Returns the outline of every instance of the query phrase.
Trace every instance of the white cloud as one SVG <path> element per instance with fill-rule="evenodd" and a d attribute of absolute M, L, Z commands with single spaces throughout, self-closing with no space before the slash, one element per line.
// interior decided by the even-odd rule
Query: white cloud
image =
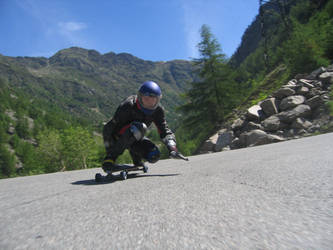
<path fill-rule="evenodd" d="M 81 22 L 73 22 L 69 21 L 71 22 L 59 22 L 58 25 L 62 30 L 64 32 L 68 32 L 79 31 L 87 28 L 87 25 L 85 23 Z"/>
<path fill-rule="evenodd" d="M 201 17 L 201 12 L 204 1 L 202 0 L 195 1 L 191 1 L 183 0 L 182 3 L 183 12 L 184 16 L 184 28 L 186 39 L 187 49 L 187 53 L 190 58 L 198 58 L 199 55 L 197 45 L 200 41 L 200 35 L 199 30 L 200 28 L 203 23 L 203 21 Z"/>
<path fill-rule="evenodd" d="M 35 44 L 43 44 L 35 51 L 51 51 L 60 49 L 71 46 L 91 47 L 93 46 L 89 46 L 89 40 L 83 32 L 88 26 L 85 22 L 75 21 L 75 17 L 68 9 L 64 9 L 62 5 L 57 1 L 29 0 L 15 0 L 18 7 L 19 7 L 32 17 L 36 24 L 34 28 L 38 29 L 39 39 Z M 49 55 L 49 53 L 32 52 L 31 54 L 42 55 Z M 43 42 L 40 41 L 44 38 Z"/>

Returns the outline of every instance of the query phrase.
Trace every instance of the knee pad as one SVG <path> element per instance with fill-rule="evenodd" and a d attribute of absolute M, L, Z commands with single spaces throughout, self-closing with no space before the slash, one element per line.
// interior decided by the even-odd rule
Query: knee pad
<path fill-rule="evenodd" d="M 143 139 L 145 134 L 147 130 L 147 127 L 145 123 L 139 122 L 132 122 L 130 128 L 130 130 L 132 134 L 137 141 L 139 141 Z"/>
<path fill-rule="evenodd" d="M 149 151 L 146 157 L 146 160 L 150 163 L 156 163 L 160 158 L 160 153 L 159 149 L 155 146 L 150 152 Z"/>

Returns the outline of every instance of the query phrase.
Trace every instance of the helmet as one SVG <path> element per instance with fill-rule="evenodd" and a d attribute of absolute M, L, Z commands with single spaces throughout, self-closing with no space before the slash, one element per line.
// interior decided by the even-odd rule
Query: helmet
<path fill-rule="evenodd" d="M 157 107 L 158 107 L 160 100 L 162 96 L 161 90 L 158 84 L 152 81 L 147 81 L 143 83 L 139 89 L 138 94 L 138 102 L 140 106 L 140 109 L 146 114 L 152 114 Z M 151 100 L 154 102 L 147 106 L 147 104 L 142 100 L 146 97 L 151 97 L 156 100 Z"/>

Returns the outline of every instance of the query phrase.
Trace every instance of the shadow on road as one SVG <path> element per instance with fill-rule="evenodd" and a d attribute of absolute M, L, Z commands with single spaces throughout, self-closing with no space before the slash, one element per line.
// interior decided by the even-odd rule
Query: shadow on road
<path fill-rule="evenodd" d="M 119 175 L 115 175 L 112 180 L 99 182 L 96 182 L 95 179 L 83 180 L 78 181 L 70 183 L 73 185 L 93 185 L 108 184 L 113 183 L 119 181 L 123 181 L 120 177 Z M 173 174 L 155 175 L 140 175 L 133 173 L 135 174 L 128 174 L 128 179 L 134 178 L 153 177 L 166 177 L 177 176 L 181 174 Z"/>

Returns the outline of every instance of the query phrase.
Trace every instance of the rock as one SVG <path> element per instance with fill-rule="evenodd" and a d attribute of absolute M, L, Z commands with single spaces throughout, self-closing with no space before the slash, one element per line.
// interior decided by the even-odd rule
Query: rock
<path fill-rule="evenodd" d="M 333 72 L 325 72 L 319 75 L 319 80 L 320 80 L 325 84 L 333 84 Z"/>
<path fill-rule="evenodd" d="M 271 98 L 264 100 L 260 105 L 260 106 L 265 114 L 269 117 L 270 116 L 278 113 L 278 103 L 276 99 L 277 98 Z"/>
<path fill-rule="evenodd" d="M 10 126 L 8 128 L 7 133 L 11 135 L 13 135 L 15 132 L 15 128 L 11 123 Z"/>
<path fill-rule="evenodd" d="M 234 139 L 234 135 L 233 131 L 227 131 L 220 133 L 218 136 L 218 138 L 215 145 L 214 150 L 215 151 L 217 152 L 222 150 L 224 148 L 230 145 L 233 139 Z"/>
<path fill-rule="evenodd" d="M 310 106 L 312 110 L 313 109 L 314 109 L 318 107 L 319 106 L 324 104 L 324 100 L 323 99 L 320 95 L 317 95 L 307 100 L 305 104 Z"/>
<path fill-rule="evenodd" d="M 299 95 L 303 95 L 304 96 L 309 92 L 309 88 L 302 86 L 296 90 L 296 93 Z"/>
<path fill-rule="evenodd" d="M 240 139 L 236 137 L 236 139 L 235 137 L 231 143 L 230 148 L 233 149 L 237 149 L 242 147 L 241 142 L 240 144 Z"/>
<path fill-rule="evenodd" d="M 202 152 L 210 152 L 214 151 L 214 148 L 218 138 L 218 134 L 214 134 L 214 135 L 209 138 L 209 139 L 204 142 L 200 150 Z"/>
<path fill-rule="evenodd" d="M 314 80 L 322 73 L 326 71 L 327 70 L 323 67 L 321 67 L 312 72 L 311 73 L 310 75 L 305 78 L 308 79 Z"/>
<path fill-rule="evenodd" d="M 275 142 L 283 141 L 284 139 L 278 136 L 268 134 L 265 132 L 261 130 L 255 130 L 241 134 L 240 138 L 241 144 L 247 146 L 245 147 L 252 146 L 262 145 Z"/>
<path fill-rule="evenodd" d="M 297 129 L 294 128 L 287 130 L 284 135 L 285 137 L 292 138 L 297 139 L 295 138 L 300 138 L 299 134 L 300 135 L 303 135 L 307 133 L 304 129 Z"/>
<path fill-rule="evenodd" d="M 233 131 L 240 130 L 243 126 L 245 122 L 243 119 L 238 118 L 238 119 L 235 120 L 231 126 L 231 128 Z"/>
<path fill-rule="evenodd" d="M 265 131 L 276 131 L 282 129 L 286 127 L 286 123 L 285 125 L 276 115 L 273 115 L 262 122 L 262 126 L 263 126 Z"/>
<path fill-rule="evenodd" d="M 284 88 L 289 88 L 293 89 L 297 87 L 297 80 L 295 79 L 291 79 L 293 80 L 290 80 L 287 84 L 282 87 Z"/>
<path fill-rule="evenodd" d="M 331 65 L 329 65 L 326 69 L 327 72 L 333 72 L 333 64 Z"/>
<path fill-rule="evenodd" d="M 290 123 L 299 117 L 306 117 L 310 115 L 311 115 L 311 109 L 309 105 L 302 104 L 298 106 L 291 110 L 282 112 L 276 115 L 281 121 L 286 123 Z"/>
<path fill-rule="evenodd" d="M 25 115 L 23 117 L 27 120 L 29 129 L 32 130 L 34 127 L 34 120 L 31 118 Z"/>
<path fill-rule="evenodd" d="M 263 119 L 264 118 L 264 114 L 263 111 L 259 105 L 255 105 L 251 107 L 250 107 L 247 112 L 247 116 L 248 120 L 253 121 L 259 121 Z"/>
<path fill-rule="evenodd" d="M 305 97 L 300 95 L 295 95 L 297 96 L 290 96 L 283 99 L 280 104 L 279 108 L 283 111 L 291 109 L 305 102 L 306 98 Z"/>
<path fill-rule="evenodd" d="M 255 123 L 251 121 L 252 122 L 249 122 L 246 126 L 246 130 L 249 131 L 257 129 L 263 130 L 263 126 L 262 128 L 261 124 Z"/>
<path fill-rule="evenodd" d="M 290 88 L 282 88 L 273 93 L 273 97 L 275 97 L 279 99 L 281 99 L 285 97 L 294 95 L 296 93 L 295 90 L 294 90 Z"/>
<path fill-rule="evenodd" d="M 310 89 L 314 88 L 314 85 L 309 82 L 311 81 L 304 79 L 300 79 L 299 82 L 301 85 L 302 86 L 306 87 Z"/>
<path fill-rule="evenodd" d="M 321 81 L 316 81 L 313 83 L 315 87 L 319 88 L 323 88 L 323 85 Z"/>
<path fill-rule="evenodd" d="M 311 98 L 317 95 L 321 95 L 321 90 L 318 88 L 314 88 L 312 89 L 306 94 L 306 98 L 310 99 Z"/>
<path fill-rule="evenodd" d="M 326 68 L 322 67 L 311 73 L 309 78 L 305 75 L 298 75 L 277 91 L 271 96 L 248 109 L 246 115 L 241 111 L 235 110 L 234 114 L 237 118 L 230 127 L 230 122 L 226 122 L 223 126 L 228 127 L 205 142 L 203 147 L 205 152 L 219 151 L 229 149 L 235 149 L 244 147 L 260 145 L 287 139 L 293 139 L 303 137 L 310 133 L 331 131 L 333 127 L 333 118 L 330 114 L 327 105 L 324 104 L 331 100 L 330 95 L 333 88 L 333 65 Z"/>
<path fill-rule="evenodd" d="M 10 96 L 10 97 L 14 99 L 18 99 L 19 98 L 15 95 L 11 93 Z"/>
<path fill-rule="evenodd" d="M 12 110 L 9 109 L 5 111 L 5 113 L 12 121 L 16 122 L 17 120 L 16 116 L 16 112 Z"/>
<path fill-rule="evenodd" d="M 313 124 L 309 121 L 303 118 L 298 118 L 292 123 L 291 128 L 300 129 L 305 129 L 305 130 L 309 129 L 312 125 Z"/>

